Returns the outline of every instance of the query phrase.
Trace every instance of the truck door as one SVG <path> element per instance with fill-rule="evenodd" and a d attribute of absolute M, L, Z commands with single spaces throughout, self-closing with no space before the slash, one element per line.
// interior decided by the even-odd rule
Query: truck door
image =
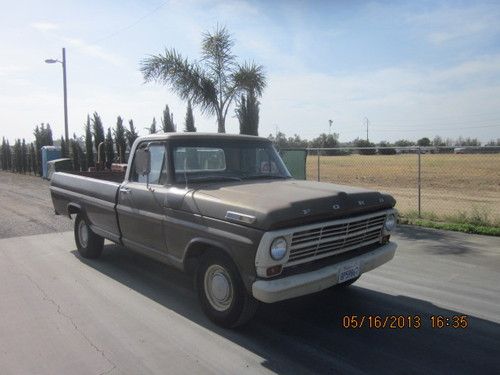
<path fill-rule="evenodd" d="M 165 186 L 167 168 L 166 145 L 162 142 L 154 143 L 145 142 L 137 147 L 144 147 L 148 143 L 151 157 L 151 168 L 148 185 L 145 176 L 137 176 L 133 160 L 128 180 L 119 188 L 118 197 L 117 212 L 124 245 L 138 251 L 153 255 L 164 256 L 166 252 L 164 229 L 165 216 L 163 204 L 167 190 Z"/>

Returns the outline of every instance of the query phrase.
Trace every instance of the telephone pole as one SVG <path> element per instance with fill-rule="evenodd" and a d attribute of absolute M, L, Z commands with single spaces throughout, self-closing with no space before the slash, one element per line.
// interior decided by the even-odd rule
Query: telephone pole
<path fill-rule="evenodd" d="M 365 117 L 366 127 L 366 139 L 368 143 L 369 141 L 369 121 L 367 117 Z"/>
<path fill-rule="evenodd" d="M 329 136 L 331 133 L 331 129 L 333 122 L 334 121 L 330 119 L 329 121 L 328 119 L 329 123 Z"/>

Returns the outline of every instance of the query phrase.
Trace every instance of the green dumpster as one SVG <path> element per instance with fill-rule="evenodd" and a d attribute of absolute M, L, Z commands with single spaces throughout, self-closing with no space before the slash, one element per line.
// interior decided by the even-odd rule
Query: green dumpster
<path fill-rule="evenodd" d="M 306 180 L 306 166 L 307 150 L 303 149 L 280 149 L 280 154 L 287 168 L 292 175 L 295 179 Z"/>

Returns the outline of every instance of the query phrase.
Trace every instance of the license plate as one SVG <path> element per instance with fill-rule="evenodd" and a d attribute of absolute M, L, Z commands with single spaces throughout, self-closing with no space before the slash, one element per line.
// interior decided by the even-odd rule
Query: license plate
<path fill-rule="evenodd" d="M 359 263 L 350 263 L 341 267 L 338 280 L 338 284 L 355 278 L 359 276 L 360 272 L 360 267 Z"/>

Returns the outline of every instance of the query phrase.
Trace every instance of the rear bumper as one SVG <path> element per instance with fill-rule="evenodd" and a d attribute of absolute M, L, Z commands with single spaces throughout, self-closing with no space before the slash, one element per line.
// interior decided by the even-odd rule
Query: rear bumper
<path fill-rule="evenodd" d="M 257 280 L 252 285 L 252 293 L 255 298 L 263 302 L 270 303 L 297 297 L 317 292 L 338 284 L 338 278 L 340 270 L 343 266 L 354 261 L 358 261 L 360 266 L 360 274 L 364 273 L 380 266 L 389 261 L 394 257 L 397 246 L 395 243 L 390 242 L 370 252 L 340 263 L 327 266 L 315 271 L 272 280 Z"/>

